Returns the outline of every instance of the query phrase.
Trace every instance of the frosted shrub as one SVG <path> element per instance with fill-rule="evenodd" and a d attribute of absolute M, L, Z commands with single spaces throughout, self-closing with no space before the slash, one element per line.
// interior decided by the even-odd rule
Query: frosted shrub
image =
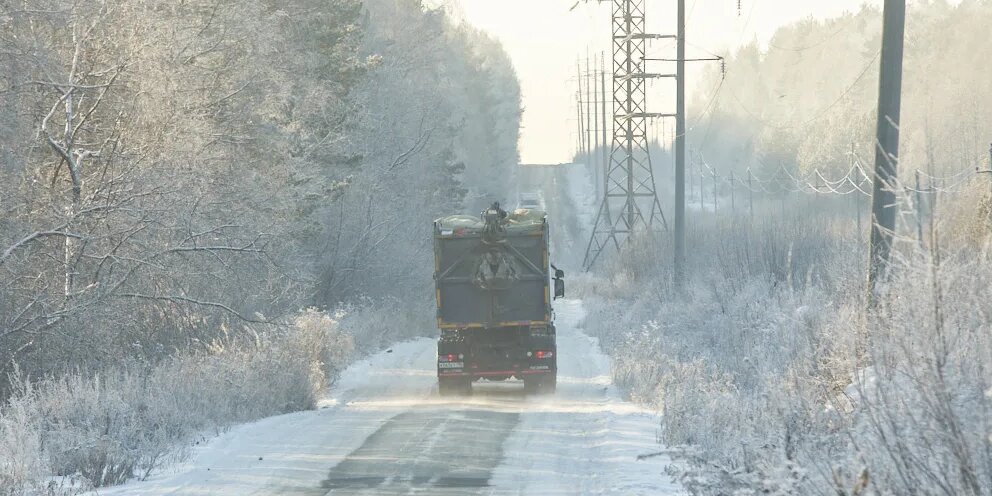
<path fill-rule="evenodd" d="M 185 455 L 182 446 L 204 431 L 218 432 L 226 426 L 271 415 L 314 408 L 331 375 L 345 365 L 353 350 L 351 338 L 339 328 L 337 322 L 325 313 L 310 308 L 298 315 L 290 325 L 252 334 L 252 338 L 231 338 L 210 343 L 203 352 L 181 355 L 160 365 L 112 370 L 86 377 L 76 374 L 40 381 L 19 391 L 0 410 L 0 487 L 22 488 L 11 494 L 20 494 L 47 475 L 81 479 L 85 486 L 96 487 L 119 483 L 136 476 L 143 477 L 166 460 Z"/>
<path fill-rule="evenodd" d="M 665 284 L 647 284 L 655 290 L 635 293 L 624 283 L 617 286 L 614 271 L 606 277 L 587 277 L 581 282 L 590 317 L 586 329 L 599 333 L 604 347 L 614 355 L 615 380 L 634 400 L 657 407 L 664 413 L 660 438 L 679 454 L 671 472 L 695 495 L 795 494 L 814 495 L 988 494 L 992 484 L 992 317 L 987 292 L 992 283 L 992 263 L 985 245 L 946 250 L 921 251 L 917 240 L 900 240 L 895 253 L 896 265 L 876 307 L 867 311 L 861 297 L 862 245 L 845 234 L 843 226 L 827 219 L 815 224 L 777 220 L 749 228 L 703 219 L 691 234 L 690 275 L 685 295 L 670 292 Z M 948 230 L 956 248 L 983 234 L 970 226 Z M 668 253 L 658 256 L 664 268 Z M 669 277 L 662 269 L 654 277 Z"/>
<path fill-rule="evenodd" d="M 614 356 L 614 374 L 619 385 L 636 401 L 656 406 L 664 412 L 661 438 L 667 445 L 679 448 L 681 463 L 674 474 L 695 494 L 794 494 L 810 478 L 802 462 L 809 431 L 826 423 L 820 412 L 831 391 L 819 374 L 825 363 L 848 364 L 841 358 L 843 339 L 835 346 L 824 340 L 823 329 L 832 328 L 829 317 L 846 298 L 835 301 L 828 295 L 851 282 L 836 267 L 857 262 L 856 252 L 843 249 L 841 230 L 808 227 L 800 220 L 785 219 L 751 226 L 735 221 L 702 218 L 689 233 L 689 245 L 699 247 L 689 258 L 690 279 L 684 297 L 670 288 L 670 252 L 655 256 L 655 282 L 648 281 L 649 291 L 635 292 L 614 288 L 612 271 L 609 281 L 583 281 L 583 286 L 596 286 L 596 292 L 587 299 L 592 323 L 588 324 Z M 836 382 L 837 372 L 822 375 Z M 636 264 L 651 263 L 643 257 Z"/>
<path fill-rule="evenodd" d="M 898 494 L 908 494 L 923 488 L 928 492 L 944 491 L 953 494 L 987 494 L 992 486 L 992 423 L 992 402 L 989 388 L 992 383 L 992 319 L 987 292 L 992 280 L 992 263 L 985 257 L 975 257 L 973 253 L 963 253 L 948 262 L 913 260 L 900 269 L 890 296 L 879 310 L 869 315 L 864 326 L 873 338 L 865 359 L 872 364 L 871 385 L 854 381 L 861 400 L 855 411 L 853 449 L 874 454 L 860 462 L 871 474 L 875 485 Z"/>
<path fill-rule="evenodd" d="M 30 386 L 18 380 L 15 384 L 23 387 L 15 398 L 10 401 L 0 413 L 0 496 L 10 496 L 33 493 L 40 490 L 40 484 L 46 468 L 43 459 L 38 421 L 31 416 L 33 412 L 31 404 L 35 394 Z"/>
<path fill-rule="evenodd" d="M 297 331 L 293 335 L 297 341 L 291 349 L 305 352 L 310 349 L 310 354 L 304 358 L 306 362 L 311 364 L 310 370 L 311 378 L 307 383 L 318 388 L 310 392 L 310 396 L 315 399 L 326 387 L 328 378 L 332 378 L 350 362 L 355 350 L 355 337 L 350 333 L 343 332 L 337 321 L 325 312 L 311 307 L 294 318 L 293 325 Z"/>
<path fill-rule="evenodd" d="M 338 317 L 342 326 L 349 330 L 349 335 L 353 336 L 355 348 L 363 352 L 379 349 L 391 343 L 415 337 L 436 335 L 437 331 L 434 316 L 435 309 L 433 299 L 428 300 L 413 297 L 408 300 L 389 298 L 378 300 L 367 299 L 340 307 Z"/>

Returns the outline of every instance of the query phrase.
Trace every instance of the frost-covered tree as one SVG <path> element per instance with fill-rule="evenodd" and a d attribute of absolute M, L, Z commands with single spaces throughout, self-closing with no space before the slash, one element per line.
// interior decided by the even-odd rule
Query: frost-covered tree
<path fill-rule="evenodd" d="M 22 463 L 0 456 L 0 494 L 44 473 L 76 474 L 96 485 L 113 483 L 157 466 L 161 456 L 194 431 L 313 405 L 326 377 L 339 367 L 354 343 L 366 347 L 402 335 L 430 333 L 431 220 L 443 214 L 476 209 L 475 201 L 508 195 L 517 158 L 519 88 L 509 60 L 497 43 L 415 0 L 227 0 L 79 2 L 0 0 L 0 221 L 0 433 L 18 441 Z M 349 310 L 344 336 L 324 310 Z M 392 312 L 368 311 L 371 304 L 394 305 L 403 295 L 405 308 Z M 88 447 L 66 455 L 59 450 L 67 445 Z M 118 417 L 130 419 L 126 425 L 103 425 Z M 169 405 L 194 405 L 182 412 Z"/>

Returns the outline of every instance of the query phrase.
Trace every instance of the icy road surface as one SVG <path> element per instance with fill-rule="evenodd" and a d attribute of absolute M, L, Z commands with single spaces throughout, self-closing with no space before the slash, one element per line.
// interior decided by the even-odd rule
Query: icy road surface
<path fill-rule="evenodd" d="M 583 313 L 580 302 L 567 300 L 557 305 L 559 363 L 558 392 L 551 396 L 523 396 L 521 382 L 476 383 L 473 397 L 441 399 L 436 392 L 434 340 L 424 339 L 403 343 L 348 368 L 319 410 L 278 416 L 235 428 L 197 448 L 188 462 L 152 476 L 149 480 L 103 490 L 98 494 L 129 495 L 409 495 L 573 495 L 596 494 L 635 495 L 677 495 L 685 493 L 664 474 L 668 456 L 657 456 L 638 461 L 637 455 L 658 452 L 662 447 L 655 443 L 659 417 L 621 400 L 610 380 L 610 361 L 598 348 L 597 340 L 582 333 Z"/>

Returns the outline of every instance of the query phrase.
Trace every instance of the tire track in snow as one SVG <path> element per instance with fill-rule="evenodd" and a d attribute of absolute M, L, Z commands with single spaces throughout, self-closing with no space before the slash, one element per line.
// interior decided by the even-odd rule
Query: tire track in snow
<path fill-rule="evenodd" d="M 195 449 L 192 459 L 153 476 L 150 480 L 101 491 L 97 494 L 160 495 L 288 495 L 403 494 L 572 495 L 576 494 L 659 495 L 684 494 L 663 475 L 668 460 L 664 455 L 637 462 L 635 456 L 656 451 L 657 415 L 623 401 L 610 380 L 610 360 L 599 349 L 597 340 L 581 333 L 584 315 L 580 301 L 560 300 L 557 305 L 559 338 L 559 390 L 554 396 L 524 396 L 521 383 L 477 383 L 475 396 L 467 398 L 440 398 L 436 391 L 434 340 L 424 339 L 403 343 L 351 366 L 343 373 L 320 410 L 282 415 L 239 426 Z"/>
<path fill-rule="evenodd" d="M 427 493 L 432 494 L 472 494 L 488 486 L 491 471 L 502 459 L 501 447 L 505 438 L 517 423 L 519 414 L 509 412 L 495 412 L 482 410 L 450 411 L 407 412 L 394 417 L 347 458 L 332 470 L 322 486 L 328 489 L 327 495 L 382 495 Z"/>
<path fill-rule="evenodd" d="M 555 397 L 530 397 L 521 414 L 520 424 L 504 445 L 505 462 L 493 474 L 491 495 L 585 495 L 604 494 L 629 495 L 684 495 L 680 486 L 669 481 L 665 471 L 670 459 L 664 455 L 637 462 L 637 455 L 659 451 L 660 447 L 655 441 L 660 419 L 657 415 L 624 401 L 611 382 L 611 360 L 599 350 L 598 340 L 580 332 L 586 315 L 579 300 L 565 300 L 558 304 L 559 391 Z"/>

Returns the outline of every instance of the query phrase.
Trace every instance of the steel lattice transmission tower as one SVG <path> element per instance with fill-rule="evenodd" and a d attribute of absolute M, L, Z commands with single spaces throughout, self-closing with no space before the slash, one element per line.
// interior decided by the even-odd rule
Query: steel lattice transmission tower
<path fill-rule="evenodd" d="M 645 72 L 646 46 L 649 39 L 672 38 L 676 36 L 645 33 L 645 0 L 612 0 L 613 100 L 614 104 L 613 137 L 605 181 L 605 190 L 582 265 L 588 270 L 611 244 L 618 249 L 638 229 L 655 230 L 660 222 L 667 231 L 667 224 L 657 196 L 652 165 L 648 145 L 648 124 L 651 119 L 672 117 L 676 114 L 647 113 L 645 100 L 647 79 L 656 78 L 674 78 L 676 74 L 653 74 Z"/>

